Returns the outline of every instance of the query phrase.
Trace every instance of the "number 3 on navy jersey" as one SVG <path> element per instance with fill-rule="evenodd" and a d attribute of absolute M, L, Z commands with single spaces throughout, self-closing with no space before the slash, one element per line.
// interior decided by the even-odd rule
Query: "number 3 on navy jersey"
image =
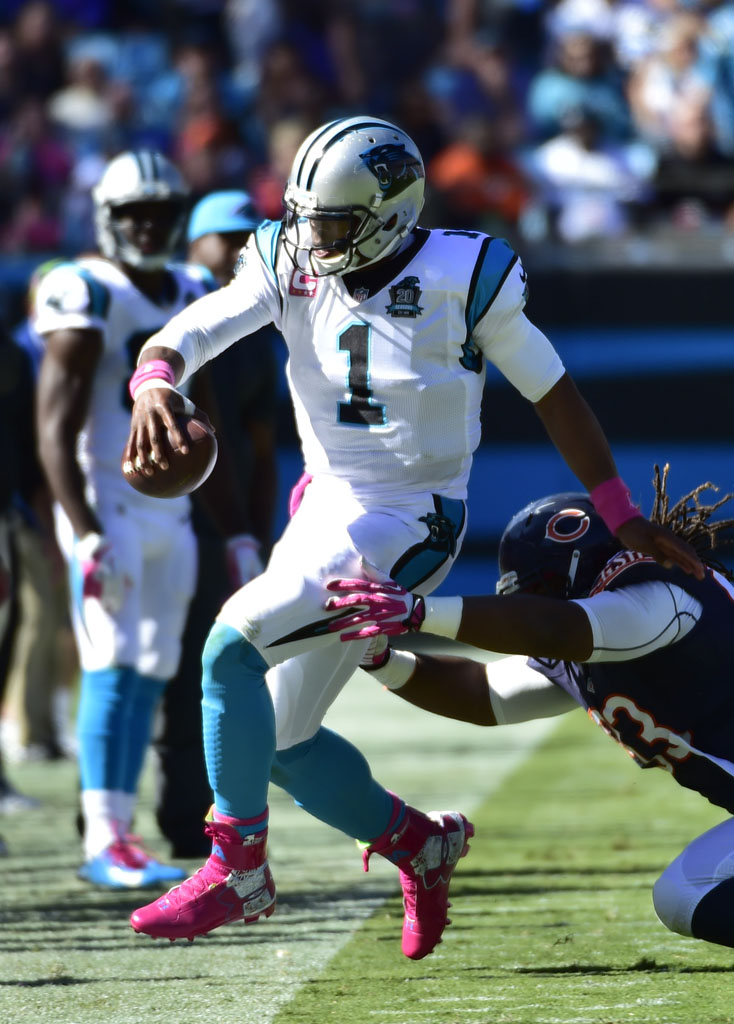
<path fill-rule="evenodd" d="M 349 401 L 338 403 L 338 422 L 346 425 L 383 426 L 386 422 L 384 405 L 373 403 L 373 393 L 369 385 L 370 378 L 369 361 L 371 328 L 368 324 L 358 323 L 350 326 L 339 337 L 339 350 L 349 352 L 349 366 L 348 379 Z"/>

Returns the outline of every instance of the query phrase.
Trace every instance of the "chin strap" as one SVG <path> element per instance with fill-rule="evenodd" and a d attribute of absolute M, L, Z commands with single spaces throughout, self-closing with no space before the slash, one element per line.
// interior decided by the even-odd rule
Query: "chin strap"
<path fill-rule="evenodd" d="M 581 553 L 579 549 L 574 549 L 570 561 L 568 573 L 568 590 L 570 594 L 573 587 L 578 570 Z"/>

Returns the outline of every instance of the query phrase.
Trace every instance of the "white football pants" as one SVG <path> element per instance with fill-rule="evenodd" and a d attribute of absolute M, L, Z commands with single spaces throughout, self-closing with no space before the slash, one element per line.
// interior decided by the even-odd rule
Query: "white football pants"
<path fill-rule="evenodd" d="M 163 499 L 149 498 L 150 504 L 128 500 L 129 487 L 122 479 L 119 488 L 107 487 L 98 501 L 96 510 L 117 561 L 131 581 L 120 610 L 111 615 L 95 598 L 82 598 L 80 573 L 74 559 L 74 537 L 70 522 L 60 507 L 56 508 L 56 529 L 60 547 L 69 566 L 71 581 L 72 621 L 82 669 L 89 672 L 121 665 L 133 667 L 141 675 L 167 681 L 176 674 L 181 654 L 181 640 L 190 601 L 196 584 L 197 564 L 197 547 L 188 512 L 181 513 L 181 504 L 170 505 Z"/>
<path fill-rule="evenodd" d="M 653 892 L 654 908 L 661 922 L 673 931 L 686 936 L 692 936 L 691 922 L 696 907 L 703 897 L 718 884 L 734 876 L 734 818 L 730 818 L 694 839 L 666 869 L 655 884 Z"/>
<path fill-rule="evenodd" d="M 230 597 L 216 619 L 240 631 L 257 649 L 270 667 L 267 679 L 275 710 L 278 751 L 309 739 L 317 732 L 326 712 L 358 665 L 367 642 L 342 643 L 337 634 L 329 633 L 326 624 L 334 615 L 323 608 L 329 595 L 324 584 L 337 577 L 354 578 L 369 576 L 369 566 L 388 577 L 401 560 L 400 583 L 427 595 L 445 579 L 458 553 L 465 531 L 465 510 L 462 502 L 439 503 L 438 513 L 447 512 L 452 520 L 453 543 L 430 542 L 431 525 L 440 534 L 442 525 L 431 518 L 438 510 L 433 494 L 408 495 L 399 507 L 364 506 L 340 480 L 319 477 L 308 485 L 300 507 L 275 547 L 266 571 Z"/>

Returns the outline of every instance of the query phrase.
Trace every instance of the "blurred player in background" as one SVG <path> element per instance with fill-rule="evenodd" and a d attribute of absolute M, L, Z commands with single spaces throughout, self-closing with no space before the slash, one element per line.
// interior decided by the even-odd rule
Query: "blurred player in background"
<path fill-rule="evenodd" d="M 34 457 L 33 398 L 33 370 L 28 356 L 13 340 L 9 333 L 0 324 L 0 432 L 12 440 L 0 476 L 0 606 L 0 708 L 3 702 L 16 639 L 19 616 L 19 550 L 23 519 L 17 500 L 22 495 L 30 500 L 44 487 L 38 460 Z M 38 806 L 38 801 L 17 791 L 6 776 L 0 751 L 0 815 L 25 812 Z M 0 854 L 5 852 L 5 843 L 0 838 Z"/>
<path fill-rule="evenodd" d="M 11 620 L 8 614 L 11 591 L 11 581 L 10 572 L 4 561 L 4 554 L 0 550 L 0 652 L 3 647 L 8 626 Z M 5 856 L 8 852 L 7 845 L 2 835 L 0 835 L 0 856 Z M 0 763 L 0 772 L 2 771 L 2 767 Z"/>
<path fill-rule="evenodd" d="M 330 625 L 360 640 L 372 637 L 371 667 L 376 679 L 411 703 L 444 716 L 484 725 L 509 724 L 562 713 L 581 705 L 595 722 L 627 749 L 641 768 L 662 767 L 678 782 L 734 815 L 734 691 L 730 685 L 734 655 L 734 576 L 710 554 L 719 533 L 734 527 L 734 519 L 711 521 L 712 514 L 734 495 L 705 506 L 699 496 L 712 485 L 702 485 L 669 508 L 666 470 L 662 478 L 656 471 L 656 502 L 651 518 L 668 525 L 700 550 L 708 568 L 702 581 L 621 546 L 597 514 L 587 494 L 564 493 L 534 501 L 514 515 L 500 541 L 498 597 L 416 598 L 398 587 L 361 580 L 333 582 L 337 594 L 327 605 L 343 614 Z M 692 841 L 656 881 L 652 896 L 659 919 L 672 931 L 734 948 L 734 818 L 729 818 Z M 470 660 L 390 650 L 384 637 L 419 630 L 494 651 L 520 655 L 484 665 Z"/>
<path fill-rule="evenodd" d="M 240 537 L 228 545 L 228 559 L 242 563 L 242 571 L 237 578 L 248 581 L 263 570 L 263 558 L 270 550 L 277 491 L 276 440 L 276 387 L 278 370 L 273 349 L 283 340 L 271 326 L 256 332 L 248 346 L 233 346 L 209 367 L 221 432 L 237 466 L 238 484 L 245 493 L 250 536 Z M 262 220 L 247 192 L 234 190 L 211 193 L 198 202 L 192 211 L 187 230 L 188 259 L 209 269 L 220 287 L 229 284 L 239 255 Z"/>
<path fill-rule="evenodd" d="M 286 217 L 260 227 L 243 255 L 233 284 L 185 310 L 144 346 L 132 385 L 134 404 L 127 458 L 158 459 L 151 472 L 165 472 L 158 436 L 182 405 L 173 387 L 241 337 L 272 321 L 282 331 L 289 350 L 289 381 L 308 474 L 313 478 L 261 576 L 233 596 L 219 613 L 203 651 L 204 745 L 216 803 L 207 830 L 215 842 L 205 868 L 166 896 L 133 914 L 133 928 L 155 936 L 193 937 L 232 919 L 252 920 L 274 909 L 275 891 L 266 858 L 268 784 L 271 778 L 309 812 L 363 843 L 400 867 L 405 906 L 403 952 L 416 959 L 432 952 L 445 927 L 449 879 L 473 829 L 460 813 L 422 814 L 376 783 L 359 751 L 321 724 L 323 716 L 359 663 L 366 644 L 342 645 L 331 632 L 323 605 L 329 578 L 361 575 L 365 561 L 427 595 L 444 580 L 460 549 L 466 526 L 465 496 L 473 452 L 480 439 L 480 409 L 487 359 L 493 362 L 533 405 L 571 468 L 597 496 L 625 543 L 700 572 L 700 562 L 688 546 L 641 516 L 619 478 L 604 435 L 546 337 L 525 318 L 526 273 L 506 242 L 474 232 L 417 228 L 424 192 L 424 163 L 413 141 L 396 126 L 367 116 L 335 120 L 311 133 L 297 153 L 284 197 Z M 159 373 L 158 386 L 143 377 Z"/>
<path fill-rule="evenodd" d="M 141 344 L 180 310 L 215 286 L 205 268 L 171 262 L 185 227 L 189 192 L 178 170 L 158 152 L 138 151 L 121 154 L 109 163 L 93 193 L 100 256 L 84 256 L 50 270 L 37 290 L 34 327 L 47 344 L 38 384 L 38 434 L 42 463 L 57 506 L 57 535 L 69 567 L 73 623 L 82 669 L 77 723 L 85 854 L 79 877 L 101 886 L 123 889 L 178 880 L 183 872 L 155 860 L 130 835 L 139 777 L 150 738 L 155 709 L 179 662 L 181 637 L 196 577 L 196 544 L 191 525 L 189 497 L 163 501 L 140 495 L 125 483 L 119 463 L 130 421 L 129 375 Z"/>
<path fill-rule="evenodd" d="M 63 558 L 56 542 L 50 493 L 39 464 L 37 473 L 38 481 L 32 494 L 18 494 L 18 503 L 23 519 L 18 536 L 18 622 L 8 676 L 2 730 L 3 747 L 10 761 L 54 760 L 75 753 L 75 742 L 69 732 L 69 710 L 78 683 L 79 665 L 70 619 L 68 586 Z M 35 402 L 35 385 L 45 346 L 33 325 L 33 312 L 38 284 L 49 270 L 63 262 L 59 257 L 40 264 L 31 277 L 27 301 L 28 315 L 12 332 L 14 340 L 27 354 L 33 368 Z M 38 459 L 35 440 L 24 458 Z"/>
<path fill-rule="evenodd" d="M 199 570 L 196 589 L 189 609 L 178 672 L 164 692 L 160 714 L 161 727 L 154 744 L 160 761 L 155 815 L 162 833 L 170 840 L 174 857 L 204 857 L 211 845 L 200 826 L 214 798 L 207 777 L 203 748 L 201 702 L 201 653 L 212 622 L 221 605 L 232 592 L 261 572 L 270 547 L 277 486 L 276 451 L 276 391 L 277 369 L 273 349 L 280 339 L 271 328 L 262 328 L 251 346 L 234 346 L 208 367 L 217 410 L 206 408 L 216 425 L 220 448 L 226 442 L 237 465 L 228 486 L 237 488 L 245 508 L 247 533 L 237 535 L 225 542 L 199 491 L 193 494 L 192 521 L 198 544 Z M 207 267 L 221 286 L 229 282 L 239 253 L 261 221 L 247 192 L 233 190 L 211 193 L 199 201 L 191 211 L 186 234 L 189 261 Z"/>

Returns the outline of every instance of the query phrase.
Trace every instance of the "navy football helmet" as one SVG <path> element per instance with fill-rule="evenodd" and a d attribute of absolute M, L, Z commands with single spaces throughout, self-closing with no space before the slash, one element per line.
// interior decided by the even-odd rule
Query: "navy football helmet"
<path fill-rule="evenodd" d="M 586 493 L 564 492 L 539 499 L 528 504 L 514 515 L 505 529 L 499 544 L 499 565 L 500 577 L 496 588 L 498 595 L 519 592 L 566 598 L 586 597 L 605 563 L 624 546 L 610 533 Z"/>

